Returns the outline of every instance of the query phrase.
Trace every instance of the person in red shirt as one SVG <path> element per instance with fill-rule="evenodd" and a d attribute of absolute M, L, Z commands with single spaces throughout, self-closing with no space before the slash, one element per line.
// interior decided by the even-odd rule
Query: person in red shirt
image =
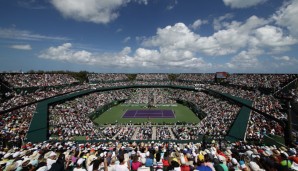
<path fill-rule="evenodd" d="M 180 167 L 181 171 L 190 171 L 190 169 L 189 165 L 186 165 L 186 162 L 184 156 L 180 156 L 182 157 L 180 159 L 181 163 Z"/>
<path fill-rule="evenodd" d="M 165 151 L 164 156 L 162 160 L 162 161 L 164 168 L 165 168 L 169 167 L 170 163 L 169 165 L 168 154 L 168 152 L 166 152 Z"/>
<path fill-rule="evenodd" d="M 131 166 L 132 171 L 137 171 L 140 166 L 141 168 L 142 164 L 139 160 L 138 162 L 138 157 L 139 156 L 135 155 L 134 154 L 133 159 Z"/>

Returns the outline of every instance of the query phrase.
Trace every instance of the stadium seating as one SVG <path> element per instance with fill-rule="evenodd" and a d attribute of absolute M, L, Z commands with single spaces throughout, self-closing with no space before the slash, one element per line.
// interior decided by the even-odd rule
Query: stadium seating
<path fill-rule="evenodd" d="M 52 104 L 49 108 L 49 133 L 50 141 L 37 143 L 26 142 L 26 136 L 38 102 L 64 94 L 90 89 L 143 85 L 148 86 L 182 86 L 194 88 L 194 84 L 204 84 L 205 88 L 249 100 L 253 102 L 252 108 L 259 110 L 279 120 L 287 120 L 287 114 L 283 105 L 283 100 L 273 95 L 275 91 L 280 89 L 297 77 L 297 75 L 279 74 L 231 74 L 227 80 L 227 84 L 219 85 L 214 82 L 214 74 L 179 74 L 170 79 L 169 74 L 137 74 L 133 75 L 121 74 L 89 74 L 88 78 L 92 84 L 80 83 L 74 78 L 66 74 L 1 74 L 1 85 L 5 86 L 5 90 L 1 88 L 0 120 L 1 136 L 1 169 L 12 170 L 18 169 L 28 170 L 33 167 L 37 170 L 54 168 L 63 163 L 66 170 L 94 167 L 111 168 L 123 164 L 131 170 L 131 162 L 125 163 L 137 156 L 136 163 L 145 160 L 145 166 L 150 157 L 154 163 L 148 167 L 154 170 L 161 168 L 165 170 L 181 168 L 198 169 L 202 166 L 216 167 L 223 164 L 232 170 L 244 170 L 248 167 L 252 170 L 269 170 L 286 167 L 285 161 L 293 170 L 297 169 L 298 162 L 295 148 L 278 147 L 270 145 L 252 145 L 239 140 L 233 143 L 226 142 L 225 138 L 242 108 L 239 104 L 207 91 L 194 91 L 166 88 L 140 88 L 116 90 L 91 93 L 63 102 Z M 196 107 L 204 112 L 206 117 L 198 124 L 191 124 L 167 126 L 155 126 L 145 122 L 141 127 L 129 123 L 110 125 L 101 128 L 94 124 L 88 116 L 99 108 L 116 100 L 124 100 L 128 103 L 146 104 L 153 100 L 146 96 L 154 94 L 154 104 L 171 104 L 178 100 L 192 102 Z M 284 136 L 284 127 L 277 122 L 253 110 L 247 123 L 246 140 L 260 143 L 269 135 L 275 135 Z M 105 142 L 91 143 L 81 143 L 73 141 L 75 136 L 80 136 L 87 140 L 105 140 Z M 289 90 L 292 97 L 297 97 L 296 90 Z M 205 136 L 217 141 L 215 142 L 206 142 Z M 176 142 L 175 140 L 188 140 L 188 144 Z M 138 143 L 132 143 L 132 139 L 143 140 Z M 95 160 L 92 164 L 90 156 L 94 156 Z M 155 139 L 151 144 L 144 140 L 150 140 Z M 196 140 L 200 140 L 201 144 L 195 144 Z M 58 140 L 64 140 L 67 142 L 55 142 Z M 124 153 L 125 162 L 121 157 Z M 39 155 L 41 160 L 37 160 Z M 262 91 L 267 89 L 271 91 Z"/>

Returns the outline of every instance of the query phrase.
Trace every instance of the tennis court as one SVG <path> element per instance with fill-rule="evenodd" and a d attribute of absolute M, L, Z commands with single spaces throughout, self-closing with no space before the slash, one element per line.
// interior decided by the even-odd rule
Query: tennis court
<path fill-rule="evenodd" d="M 128 110 L 123 114 L 122 118 L 175 118 L 175 115 L 172 110 L 154 110 L 149 109 L 145 110 Z"/>

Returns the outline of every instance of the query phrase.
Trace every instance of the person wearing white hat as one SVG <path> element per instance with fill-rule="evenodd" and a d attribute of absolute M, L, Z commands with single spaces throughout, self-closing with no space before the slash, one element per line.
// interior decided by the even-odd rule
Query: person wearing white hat
<path fill-rule="evenodd" d="M 75 168 L 74 167 L 73 171 L 87 171 L 83 166 L 83 162 L 86 160 L 82 158 L 79 158 L 77 162 L 77 164 Z"/>
<path fill-rule="evenodd" d="M 240 167 L 239 163 L 238 162 L 235 158 L 232 158 L 231 163 L 232 165 L 230 167 L 231 169 L 236 170 L 241 170 Z"/>
<path fill-rule="evenodd" d="M 64 171 L 65 169 L 65 155 L 62 153 L 61 153 L 55 163 L 50 166 L 52 167 L 48 170 L 51 171 Z"/>
<path fill-rule="evenodd" d="M 56 161 L 57 154 L 56 153 L 52 151 L 49 155 L 49 156 L 47 160 L 47 166 L 48 170 L 50 170 L 52 166 Z"/>

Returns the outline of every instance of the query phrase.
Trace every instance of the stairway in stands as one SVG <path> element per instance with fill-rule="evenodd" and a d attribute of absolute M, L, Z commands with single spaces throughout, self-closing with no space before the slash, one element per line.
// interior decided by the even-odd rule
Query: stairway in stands
<path fill-rule="evenodd" d="M 152 140 L 156 140 L 156 126 L 153 126 L 152 129 Z"/>
<path fill-rule="evenodd" d="M 132 140 L 136 140 L 136 137 L 139 131 L 140 127 L 136 127 L 135 131 L 132 137 Z"/>
<path fill-rule="evenodd" d="M 171 139 L 174 139 L 172 140 L 176 139 L 176 138 L 173 133 L 171 128 L 169 127 L 168 127 L 171 137 Z"/>

